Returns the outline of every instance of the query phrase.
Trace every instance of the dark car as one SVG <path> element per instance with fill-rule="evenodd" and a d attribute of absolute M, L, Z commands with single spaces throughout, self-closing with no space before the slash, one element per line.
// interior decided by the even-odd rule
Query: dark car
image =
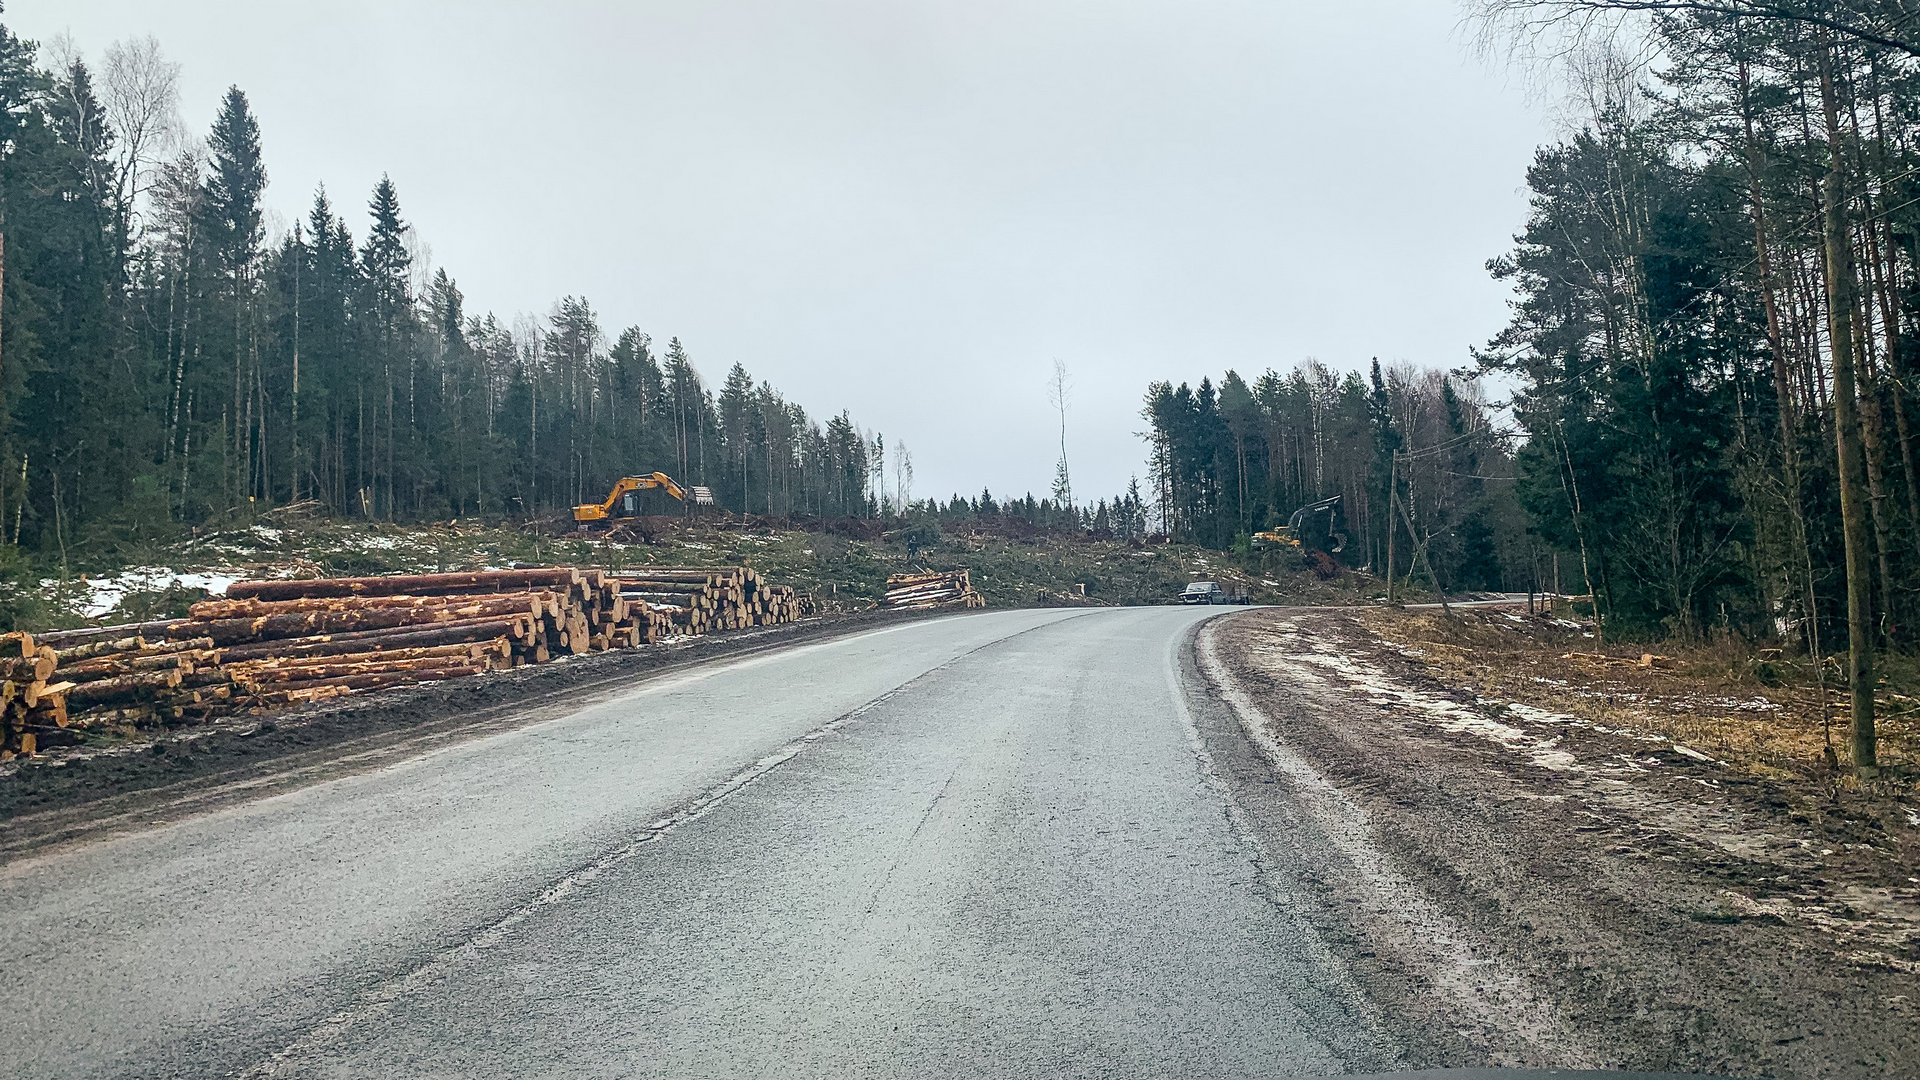
<path fill-rule="evenodd" d="M 1189 583 L 1180 596 L 1180 602 L 1187 604 L 1225 604 L 1231 602 L 1231 598 L 1218 583 L 1210 581 Z"/>

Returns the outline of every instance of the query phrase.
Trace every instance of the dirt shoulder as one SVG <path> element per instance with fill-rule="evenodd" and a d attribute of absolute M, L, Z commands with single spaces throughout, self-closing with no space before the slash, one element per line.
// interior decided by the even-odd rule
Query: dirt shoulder
<path fill-rule="evenodd" d="M 669 640 L 658 645 L 591 654 L 464 679 L 425 683 L 250 717 L 230 717 L 205 726 L 177 729 L 113 747 L 75 747 L 0 767 L 0 863 L 51 847 L 151 824 L 374 768 L 440 747 L 564 715 L 651 678 L 687 667 L 947 614 L 872 610 L 856 614 L 820 617 L 775 627 Z"/>
<path fill-rule="evenodd" d="M 1268 759 L 1265 780 L 1237 785 L 1250 812 L 1277 838 L 1268 855 L 1281 877 L 1320 900 L 1323 937 L 1342 955 L 1367 996 L 1406 1030 L 1408 1066 L 1526 1065 L 1604 1067 L 1757 1076 L 1920 1076 L 1920 806 L 1908 778 L 1862 787 L 1827 771 L 1795 739 L 1742 730 L 1777 714 L 1738 705 L 1760 695 L 1680 690 L 1683 672 L 1649 676 L 1636 701 L 1589 691 L 1550 637 L 1511 649 L 1537 668 L 1493 661 L 1490 644 L 1441 642 L 1417 617 L 1384 611 L 1261 609 L 1207 623 L 1196 640 L 1194 666 Z M 1600 663 L 1602 683 L 1624 669 Z"/>

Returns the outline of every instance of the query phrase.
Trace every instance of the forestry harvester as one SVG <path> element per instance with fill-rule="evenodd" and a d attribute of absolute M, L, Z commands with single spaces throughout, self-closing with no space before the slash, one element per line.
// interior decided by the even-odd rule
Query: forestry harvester
<path fill-rule="evenodd" d="M 1337 495 L 1304 506 L 1295 511 L 1284 528 L 1253 534 L 1252 543 L 1255 548 L 1289 547 L 1306 552 L 1319 552 L 1329 557 L 1342 551 L 1345 544 L 1344 519 L 1341 509 L 1341 496 Z"/>

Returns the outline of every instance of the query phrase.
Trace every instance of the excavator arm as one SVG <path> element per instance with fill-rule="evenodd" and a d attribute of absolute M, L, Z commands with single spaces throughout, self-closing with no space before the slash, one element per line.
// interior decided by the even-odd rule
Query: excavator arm
<path fill-rule="evenodd" d="M 676 482 L 661 471 L 647 476 L 628 476 L 617 481 L 606 498 L 598 504 L 584 504 L 574 507 L 573 516 L 576 522 L 584 524 L 634 516 L 630 513 L 621 513 L 618 509 L 624 496 L 639 490 L 659 488 L 677 500 L 685 502 L 687 494 Z"/>

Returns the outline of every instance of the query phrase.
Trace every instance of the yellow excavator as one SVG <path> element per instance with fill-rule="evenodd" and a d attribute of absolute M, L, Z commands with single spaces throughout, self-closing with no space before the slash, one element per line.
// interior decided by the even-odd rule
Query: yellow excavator
<path fill-rule="evenodd" d="M 690 494 L 665 473 L 655 472 L 650 475 L 625 477 L 616 482 L 608 496 L 600 503 L 578 505 L 572 510 L 575 523 L 585 526 L 641 516 L 641 498 L 638 492 L 658 488 L 684 505 Z"/>

